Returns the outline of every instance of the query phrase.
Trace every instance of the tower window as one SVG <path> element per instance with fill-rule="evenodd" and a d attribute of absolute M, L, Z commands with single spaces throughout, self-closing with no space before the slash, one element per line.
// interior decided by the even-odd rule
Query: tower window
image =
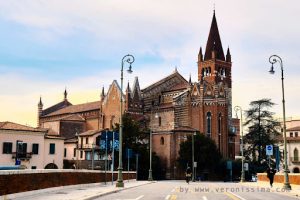
<path fill-rule="evenodd" d="M 208 137 L 211 137 L 211 112 L 207 112 L 206 120 L 207 120 L 206 128 L 206 132 Z"/>
<path fill-rule="evenodd" d="M 221 113 L 219 113 L 218 120 L 218 132 L 220 135 L 222 128 L 221 129 L 222 124 L 222 117 Z"/>
<path fill-rule="evenodd" d="M 161 126 L 161 117 L 159 115 L 158 120 L 159 126 Z"/>
<path fill-rule="evenodd" d="M 164 145 L 164 137 L 161 137 L 160 140 L 160 144 L 163 145 Z"/>

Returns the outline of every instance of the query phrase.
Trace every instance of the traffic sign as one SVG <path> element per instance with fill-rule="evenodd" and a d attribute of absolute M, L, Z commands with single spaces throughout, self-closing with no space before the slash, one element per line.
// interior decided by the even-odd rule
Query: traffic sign
<path fill-rule="evenodd" d="M 273 155 L 273 145 L 266 145 L 266 155 L 270 155 L 269 156 Z"/>

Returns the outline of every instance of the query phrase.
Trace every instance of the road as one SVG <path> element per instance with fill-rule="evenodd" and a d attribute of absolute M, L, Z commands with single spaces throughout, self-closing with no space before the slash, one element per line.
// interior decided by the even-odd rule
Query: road
<path fill-rule="evenodd" d="M 139 187 L 133 188 L 97 198 L 97 200 L 163 200 L 229 200 L 283 200 L 293 200 L 299 198 L 288 196 L 287 191 L 278 191 L 282 193 L 277 193 L 271 192 L 269 187 L 264 188 L 260 188 L 244 186 L 238 183 L 210 182 L 193 182 L 189 184 L 183 181 L 159 181 L 152 184 L 144 185 Z"/>

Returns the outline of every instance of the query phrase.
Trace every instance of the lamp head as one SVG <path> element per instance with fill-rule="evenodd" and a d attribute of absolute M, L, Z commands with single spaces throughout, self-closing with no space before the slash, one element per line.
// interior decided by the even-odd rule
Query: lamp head
<path fill-rule="evenodd" d="M 132 72 L 132 67 L 130 63 L 129 69 L 127 71 L 130 75 L 133 71 Z"/>
<path fill-rule="evenodd" d="M 155 115 L 155 118 L 159 118 L 159 116 L 157 112 Z"/>
<path fill-rule="evenodd" d="M 273 65 L 273 62 L 269 72 L 270 74 L 274 74 L 275 73 Z"/>

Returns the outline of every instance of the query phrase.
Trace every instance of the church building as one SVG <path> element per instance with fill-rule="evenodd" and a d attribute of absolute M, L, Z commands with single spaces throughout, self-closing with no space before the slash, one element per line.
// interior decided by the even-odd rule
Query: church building
<path fill-rule="evenodd" d="M 232 64 L 230 51 L 228 47 L 226 55 L 224 54 L 216 18 L 214 11 L 205 51 L 200 47 L 197 60 L 198 68 L 198 80 L 194 82 L 185 79 L 176 69 L 168 76 L 158 81 L 141 90 L 137 76 L 132 87 L 128 84 L 125 94 L 122 92 L 116 80 L 114 80 L 110 86 L 106 95 L 103 88 L 100 96 L 99 101 L 76 105 L 72 105 L 67 98 L 67 91 L 65 91 L 63 101 L 56 104 L 44 110 L 41 99 L 38 105 L 38 123 L 39 127 L 51 129 L 51 131 L 68 139 L 74 138 L 76 132 L 79 134 L 91 130 L 96 130 L 111 129 L 114 124 L 119 122 L 121 114 L 120 111 L 120 98 L 122 98 L 124 106 L 124 112 L 147 119 L 149 119 L 149 128 L 152 132 L 153 151 L 159 156 L 165 168 L 167 178 L 176 178 L 178 167 L 176 163 L 181 142 L 185 141 L 188 136 L 196 132 L 204 134 L 214 140 L 221 154 L 225 157 L 234 159 L 234 148 L 236 141 L 236 134 L 232 131 L 232 81 L 231 74 Z M 89 148 L 84 151 L 90 151 Z"/>

